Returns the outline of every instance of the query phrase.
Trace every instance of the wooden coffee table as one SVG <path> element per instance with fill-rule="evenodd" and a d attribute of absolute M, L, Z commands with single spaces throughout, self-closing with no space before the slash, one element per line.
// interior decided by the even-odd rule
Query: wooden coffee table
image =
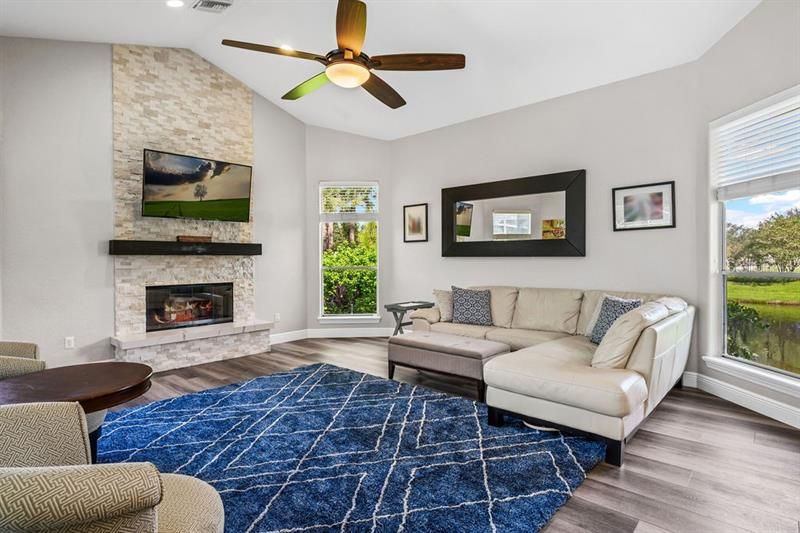
<path fill-rule="evenodd" d="M 152 368 L 145 364 L 121 362 L 99 362 L 53 368 L 10 378 L 0 381 L 0 404 L 11 404 L 45 402 L 78 402 L 87 414 L 104 410 L 131 400 L 145 393 L 151 385 Z M 97 443 L 102 431 L 101 425 L 89 434 L 92 454 L 92 462 L 96 462 L 97 450 Z"/>

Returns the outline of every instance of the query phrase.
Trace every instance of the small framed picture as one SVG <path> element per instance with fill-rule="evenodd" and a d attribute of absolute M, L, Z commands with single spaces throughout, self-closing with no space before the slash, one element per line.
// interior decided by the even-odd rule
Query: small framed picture
<path fill-rule="evenodd" d="M 675 209 L 675 181 L 671 181 L 626 187 L 612 188 L 613 215 L 614 231 L 667 228 L 676 228 Z"/>
<path fill-rule="evenodd" d="M 404 242 L 428 242 L 428 203 L 408 205 L 403 207 L 404 229 Z"/>

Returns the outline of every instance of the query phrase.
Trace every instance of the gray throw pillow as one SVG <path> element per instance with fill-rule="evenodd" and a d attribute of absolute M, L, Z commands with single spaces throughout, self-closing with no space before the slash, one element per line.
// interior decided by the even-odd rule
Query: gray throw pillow
<path fill-rule="evenodd" d="M 605 297 L 602 302 L 600 310 L 591 335 L 591 342 L 595 344 L 600 344 L 604 336 L 618 318 L 632 310 L 642 306 L 642 300 L 625 300 L 617 298 Z"/>
<path fill-rule="evenodd" d="M 470 324 L 474 325 L 489 326 L 493 325 L 490 306 L 491 298 L 489 290 L 472 290 L 460 288 L 452 286 L 453 306 L 453 323 Z"/>

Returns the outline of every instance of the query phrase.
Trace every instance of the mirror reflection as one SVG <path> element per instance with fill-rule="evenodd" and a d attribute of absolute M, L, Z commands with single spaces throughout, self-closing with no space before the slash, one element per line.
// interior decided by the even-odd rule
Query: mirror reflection
<path fill-rule="evenodd" d="M 454 207 L 455 219 L 455 236 L 457 242 L 565 239 L 566 191 L 555 192 L 456 202 Z"/>

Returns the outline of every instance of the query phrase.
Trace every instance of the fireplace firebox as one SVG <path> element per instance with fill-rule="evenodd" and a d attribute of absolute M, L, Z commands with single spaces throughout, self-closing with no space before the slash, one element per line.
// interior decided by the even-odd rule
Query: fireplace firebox
<path fill-rule="evenodd" d="M 233 322 L 233 283 L 205 283 L 203 284 L 193 284 L 150 286 L 146 287 L 146 328 L 147 332 L 229 322 Z"/>

